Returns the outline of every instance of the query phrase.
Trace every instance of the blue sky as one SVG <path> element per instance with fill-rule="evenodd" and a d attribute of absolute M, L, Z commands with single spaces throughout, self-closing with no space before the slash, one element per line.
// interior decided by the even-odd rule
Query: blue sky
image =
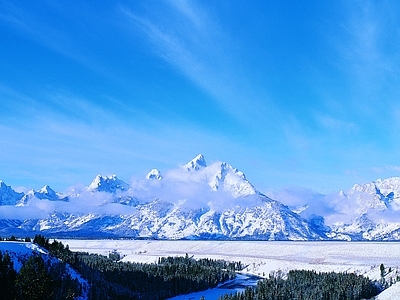
<path fill-rule="evenodd" d="M 155 168 L 165 171 L 185 163 L 201 152 L 210 163 L 218 160 L 225 161 L 242 170 L 256 187 L 263 192 L 288 186 L 302 186 L 321 192 L 329 192 L 350 187 L 354 184 L 400 175 L 399 145 L 400 111 L 399 107 L 400 85 L 400 4 L 392 1 L 185 1 L 152 1 L 1 1 L 0 6 L 0 179 L 12 186 L 24 186 L 38 189 L 46 183 L 59 191 L 78 183 L 89 184 L 96 174 L 116 174 L 127 182 L 133 177 L 144 177 L 150 169 Z"/>

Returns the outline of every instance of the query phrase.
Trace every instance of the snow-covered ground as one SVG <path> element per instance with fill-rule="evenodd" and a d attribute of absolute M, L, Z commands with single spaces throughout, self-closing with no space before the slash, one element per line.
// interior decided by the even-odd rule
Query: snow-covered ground
<path fill-rule="evenodd" d="M 24 257 L 27 258 L 34 253 L 47 254 L 45 250 L 32 243 L 25 242 L 11 241 L 0 241 L 0 252 L 6 253 L 5 252 L 9 253 L 14 265 L 14 269 L 18 272 L 22 266 L 22 261 Z"/>
<path fill-rule="evenodd" d="M 249 241 L 165 241 L 143 240 L 61 240 L 64 244 L 68 244 L 72 251 L 84 251 L 106 255 L 112 250 L 116 250 L 124 256 L 123 261 L 128 261 L 152 263 L 156 262 L 159 257 L 184 255 L 187 253 L 195 258 L 206 258 L 222 259 L 233 261 L 241 261 L 246 267 L 244 271 L 255 275 L 266 276 L 273 272 L 286 272 L 293 269 L 304 269 L 320 271 L 355 272 L 366 275 L 373 279 L 379 279 L 380 275 L 379 267 L 381 263 L 396 270 L 400 264 L 400 243 L 394 242 L 293 242 Z"/>
<path fill-rule="evenodd" d="M 396 283 L 384 291 L 376 297 L 376 300 L 396 300 L 400 299 L 400 283 Z"/>
<path fill-rule="evenodd" d="M 290 270 L 297 269 L 315 270 L 319 272 L 353 272 L 367 276 L 371 279 L 380 279 L 380 263 L 386 267 L 387 279 L 396 277 L 400 271 L 400 243 L 396 242 L 305 242 L 237 241 L 165 241 L 143 240 L 61 240 L 64 244 L 68 244 L 72 251 L 84 251 L 106 255 L 112 250 L 116 250 L 124 257 L 122 261 L 129 261 L 149 263 L 155 263 L 159 257 L 170 256 L 181 256 L 187 253 L 195 258 L 204 258 L 223 259 L 231 261 L 241 261 L 246 267 L 243 272 L 263 276 L 267 276 L 272 273 L 280 272 L 284 274 Z M 397 299 L 392 297 L 384 298 L 385 294 L 389 294 L 393 288 L 400 292 L 400 283 L 388 289 L 379 299 Z M 197 300 L 202 294 L 196 295 L 191 295 Z"/>

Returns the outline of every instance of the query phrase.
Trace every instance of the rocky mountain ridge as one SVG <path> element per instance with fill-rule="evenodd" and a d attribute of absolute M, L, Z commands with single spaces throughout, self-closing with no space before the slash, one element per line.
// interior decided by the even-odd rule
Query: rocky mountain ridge
<path fill-rule="evenodd" d="M 160 239 L 236 239 L 269 240 L 400 240 L 400 222 L 394 216 L 399 207 L 400 178 L 391 178 L 366 184 L 357 184 L 347 192 L 340 192 L 329 205 L 338 214 L 348 211 L 350 203 L 354 216 L 349 222 L 335 222 L 326 226 L 324 215 L 303 216 L 309 207 L 296 211 L 281 203 L 284 199 L 274 200 L 259 192 L 247 179 L 244 173 L 224 162 L 216 162 L 208 166 L 204 157 L 200 154 L 188 163 L 177 169 L 169 171 L 162 175 L 159 170 L 153 168 L 142 182 L 129 184 L 119 179 L 116 175 L 106 176 L 99 175 L 85 188 L 64 194 L 57 193 L 47 185 L 37 191 L 31 190 L 26 193 L 18 193 L 0 180 L 0 232 L 5 235 L 9 234 L 26 235 L 39 233 L 55 236 L 151 238 Z M 25 213 L 27 207 L 36 209 L 40 215 Z M 17 217 L 12 217 L 14 212 Z"/>

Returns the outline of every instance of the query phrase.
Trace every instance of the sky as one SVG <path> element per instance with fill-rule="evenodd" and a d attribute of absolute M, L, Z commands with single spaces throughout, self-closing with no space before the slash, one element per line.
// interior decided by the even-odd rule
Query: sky
<path fill-rule="evenodd" d="M 143 177 L 154 167 L 164 172 L 184 164 L 201 152 L 208 162 L 225 161 L 244 172 L 251 183 L 262 192 L 296 186 L 324 193 L 350 188 L 354 184 L 400 175 L 399 145 L 400 111 L 399 103 L 400 89 L 400 3 L 393 1 L 191 1 L 178 0 L 136 1 L 5 1 L 0 2 L 0 180 L 14 187 L 21 186 L 38 189 L 47 184 L 56 190 L 64 190 L 75 184 L 89 185 L 97 174 L 116 174 L 125 181 Z"/>

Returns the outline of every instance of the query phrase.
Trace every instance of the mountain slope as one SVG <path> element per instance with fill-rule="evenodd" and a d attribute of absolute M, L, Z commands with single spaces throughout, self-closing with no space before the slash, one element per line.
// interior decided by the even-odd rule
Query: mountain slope
<path fill-rule="evenodd" d="M 123 191 L 129 189 L 129 185 L 123 181 L 117 178 L 118 177 L 114 174 L 110 176 L 103 176 L 99 174 L 95 178 L 87 188 L 88 191 L 93 192 L 105 192 L 114 193 L 119 190 L 119 191 Z"/>
<path fill-rule="evenodd" d="M 13 190 L 10 186 L 6 185 L 3 181 L 0 180 L 0 205 L 15 205 L 24 195 L 24 193 L 19 193 Z"/>
<path fill-rule="evenodd" d="M 24 194 L 22 198 L 17 201 L 16 204 L 18 206 L 24 206 L 29 205 L 36 200 L 40 200 L 59 201 L 67 201 L 69 200 L 68 196 L 66 196 L 60 193 L 55 192 L 50 186 L 46 185 L 44 187 L 37 191 L 33 190 L 34 189 L 30 190 L 25 194 Z"/>
<path fill-rule="evenodd" d="M 354 218 L 347 222 L 339 222 L 332 225 L 333 236 L 338 235 L 354 240 L 400 240 L 400 219 L 398 215 L 400 208 L 400 177 L 392 177 L 385 179 L 379 179 L 371 183 L 359 184 L 355 184 L 349 191 L 340 193 L 339 200 L 335 204 L 340 212 L 346 211 L 353 214 Z"/>
<path fill-rule="evenodd" d="M 22 208 L 27 205 L 42 207 L 46 207 L 47 217 L 31 218 L 20 220 L 10 220 L 0 223 L 0 232 L 11 234 L 38 233 L 60 236 L 80 236 L 87 237 L 96 236 L 173 239 L 202 239 L 206 238 L 227 239 L 302 240 L 326 239 L 326 233 L 305 220 L 280 202 L 269 198 L 256 190 L 243 173 L 225 162 L 215 162 L 208 166 L 203 155 L 199 154 L 192 160 L 178 169 L 168 171 L 162 177 L 160 171 L 153 169 L 147 174 L 146 179 L 132 186 L 119 179 L 116 175 L 108 176 L 98 175 L 86 189 L 76 191 L 63 198 L 47 186 L 38 191 L 32 190 L 25 194 L 17 204 Z"/>
<path fill-rule="evenodd" d="M 395 177 L 364 184 L 356 184 L 352 188 L 333 197 L 324 197 L 319 194 L 316 201 L 305 203 L 298 209 L 290 209 L 279 201 L 274 200 L 259 192 L 247 179 L 244 173 L 225 162 L 215 162 L 208 165 L 203 155 L 199 154 L 192 160 L 178 168 L 163 173 L 153 168 L 144 179 L 129 184 L 119 179 L 115 175 L 107 176 L 97 175 L 87 188 L 76 189 L 67 194 L 57 193 L 47 185 L 38 191 L 30 190 L 25 194 L 16 192 L 0 180 L 0 233 L 4 235 L 14 234 L 21 236 L 36 233 L 41 233 L 56 236 L 106 237 L 156 238 L 161 239 L 251 239 L 274 240 L 313 240 L 336 239 L 359 240 L 400 240 L 400 219 L 398 215 L 400 208 L 400 177 Z M 311 208 L 322 205 L 326 214 L 319 215 Z M 325 223 L 325 218 L 329 218 L 329 227 Z M 10 218 L 11 214 L 19 217 Z"/>
<path fill-rule="evenodd" d="M 44 276 L 49 275 L 54 280 L 51 285 L 45 286 L 50 289 L 43 292 L 50 294 L 52 289 L 56 289 L 57 295 L 53 297 L 66 299 L 60 296 L 68 294 L 67 284 L 59 283 L 62 279 L 64 282 L 73 281 L 77 289 L 75 292 L 80 292 L 80 296 L 75 295 L 74 299 L 81 300 L 88 299 L 88 293 L 90 286 L 87 280 L 86 280 L 67 263 L 63 262 L 58 258 L 49 254 L 47 250 L 31 242 L 11 241 L 0 241 L 0 254 L 9 256 L 12 267 L 19 275 L 23 275 L 18 280 L 22 287 L 29 287 L 29 293 L 21 293 L 17 298 L 26 299 L 31 298 L 35 299 L 42 298 L 38 296 L 44 291 L 34 289 L 36 288 L 31 283 L 35 283 L 40 286 L 41 282 L 37 281 L 39 277 L 43 281 Z M 13 287 L 8 285 L 8 290 L 2 292 L 9 292 Z M 42 270 L 47 275 L 39 274 Z M 19 289 L 16 294 L 23 290 Z M 35 277 L 33 282 L 31 276 Z M 8 296 L 2 296 L 8 299 Z M 39 263 L 42 259 L 42 264 Z M 63 290 L 61 294 L 60 289 Z"/>

